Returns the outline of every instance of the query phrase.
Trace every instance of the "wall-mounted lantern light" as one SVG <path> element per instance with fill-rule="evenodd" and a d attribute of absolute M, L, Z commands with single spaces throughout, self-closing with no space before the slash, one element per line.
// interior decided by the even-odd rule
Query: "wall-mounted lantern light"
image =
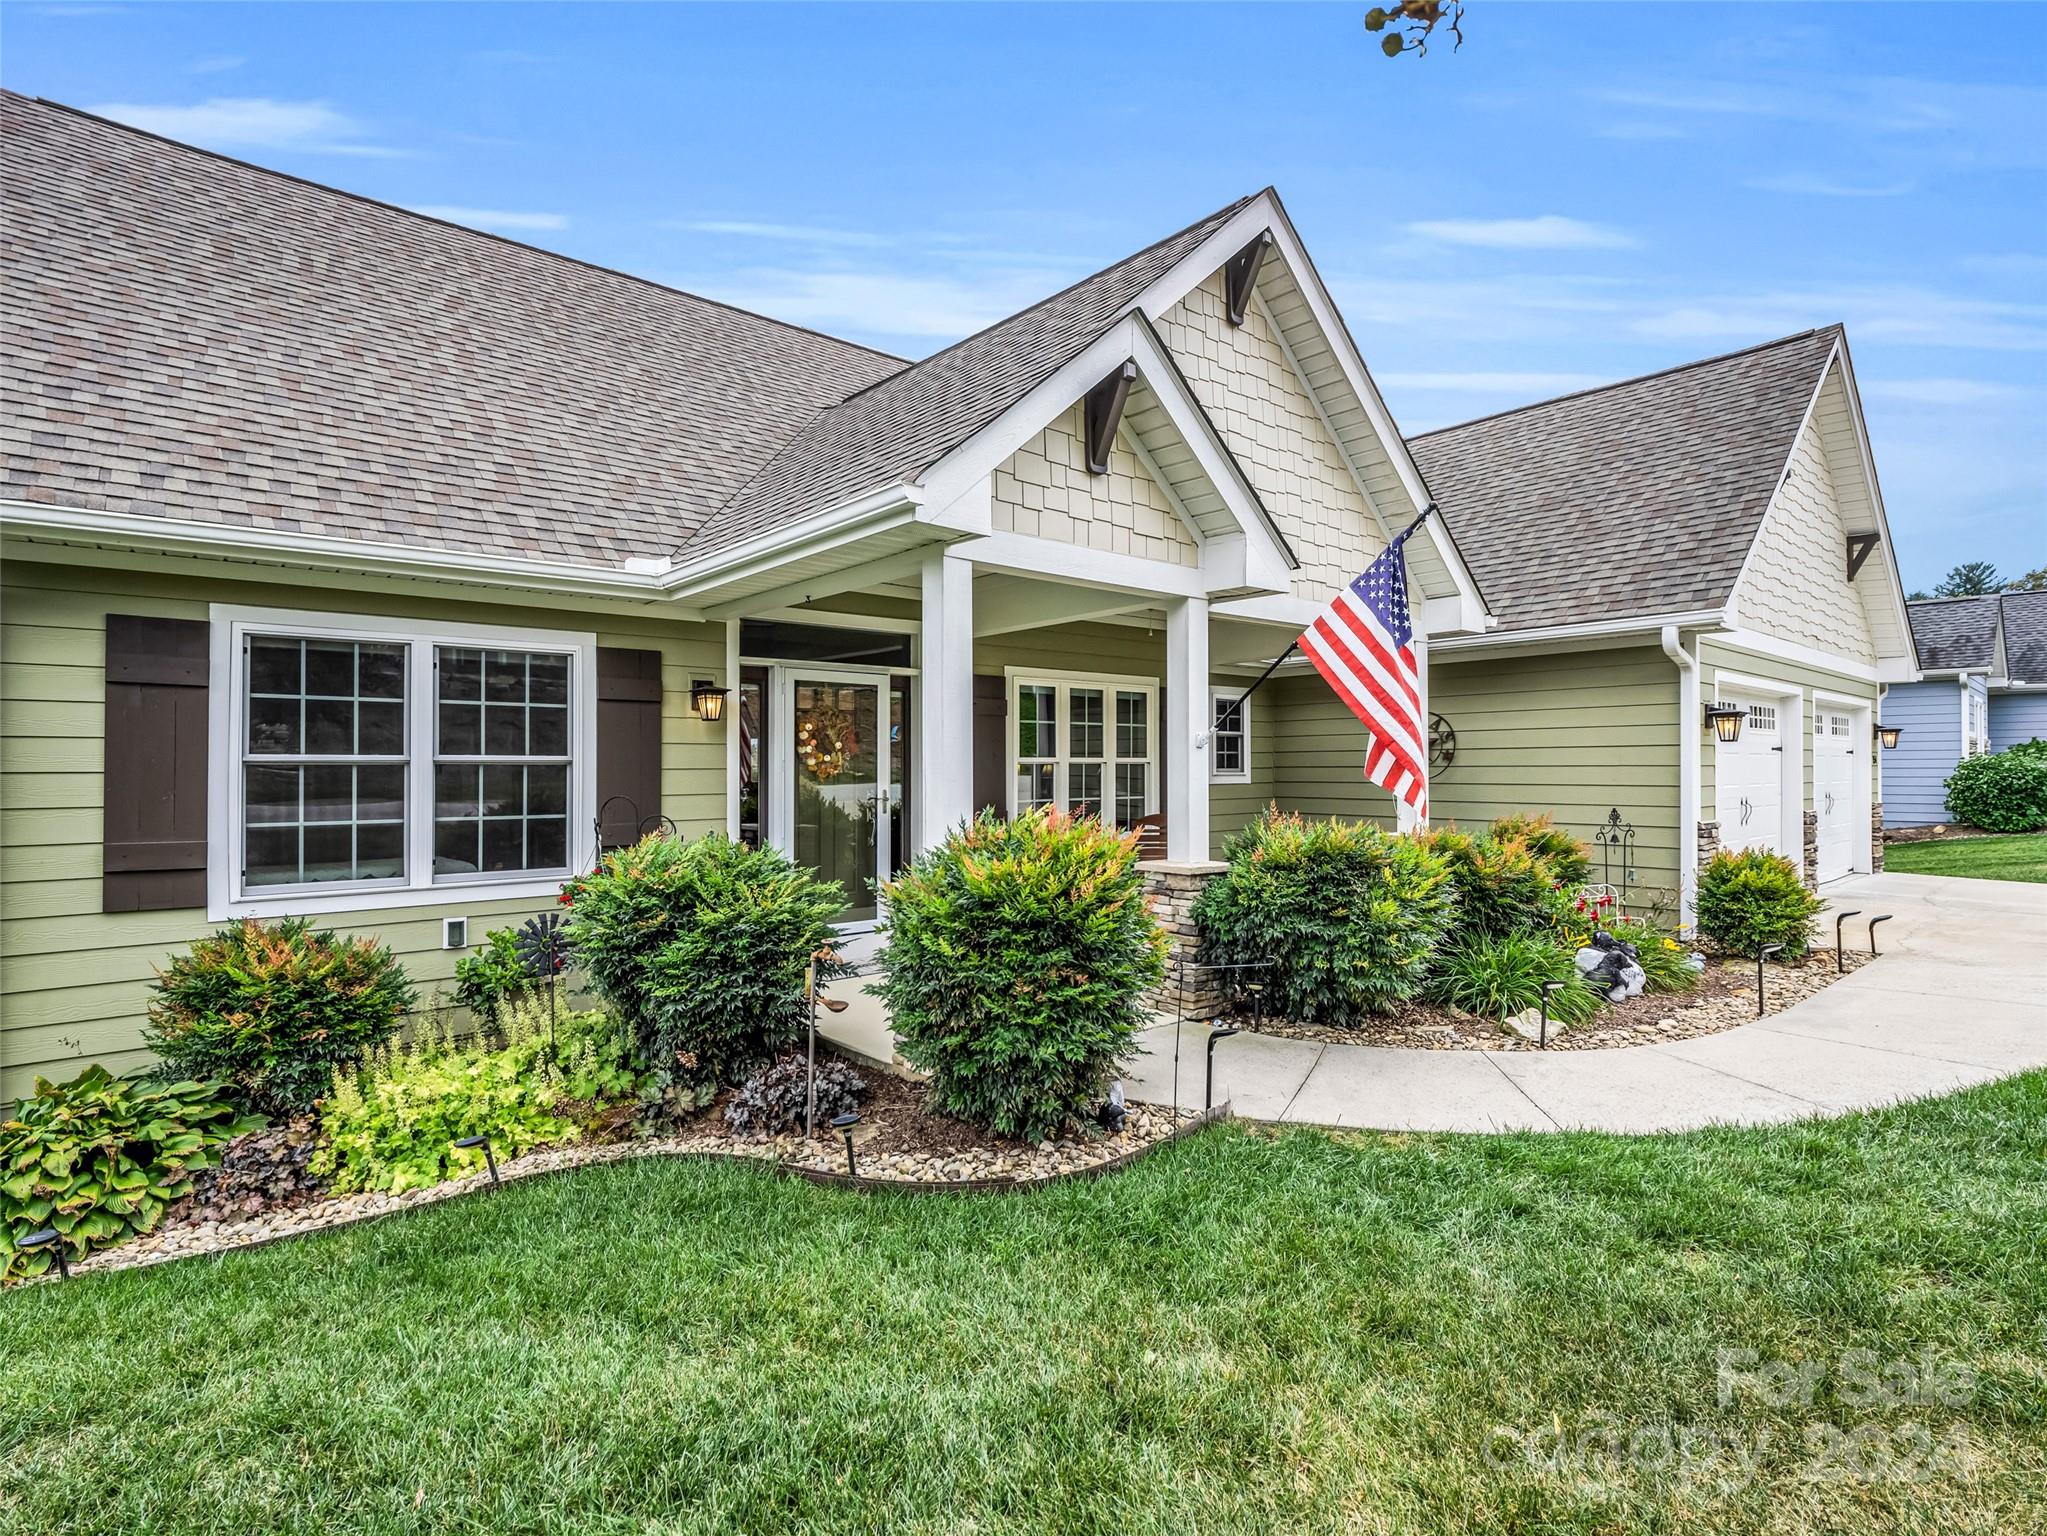
<path fill-rule="evenodd" d="M 1738 706 L 1717 702 L 1706 705 L 1704 712 L 1704 721 L 1714 732 L 1719 741 L 1731 743 L 1738 740 L 1745 711 Z"/>
<path fill-rule="evenodd" d="M 696 679 L 691 685 L 691 702 L 694 713 L 703 720 L 714 722 L 722 719 L 725 700 L 729 690 L 717 687 L 712 679 Z"/>
<path fill-rule="evenodd" d="M 1875 729 L 1878 740 L 1884 749 L 1894 749 L 1898 746 L 1902 730 L 1901 726 L 1878 724 Z"/>

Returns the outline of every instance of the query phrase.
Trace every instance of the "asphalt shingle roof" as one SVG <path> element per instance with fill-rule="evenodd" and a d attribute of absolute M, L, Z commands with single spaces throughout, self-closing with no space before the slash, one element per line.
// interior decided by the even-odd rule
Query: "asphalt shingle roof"
<path fill-rule="evenodd" d="M 2033 683 L 2047 682 L 2047 591 L 2017 591 L 2001 594 L 2001 608 L 2008 675 L 2012 680 Z M 1917 625 L 1915 616 L 1914 629 L 1916 637 Z"/>
<path fill-rule="evenodd" d="M 48 103 L 0 93 L 0 183 L 4 183 L 5 378 L 0 383 L 0 495 L 25 501 L 601 565 L 672 553 L 818 412 L 907 365 L 901 360 L 664 287 L 209 154 Z"/>
<path fill-rule="evenodd" d="M 800 432 L 682 551 L 694 557 L 874 489 L 917 479 L 935 462 L 1070 360 L 1124 315 L 1145 290 L 1253 199 L 1246 197 L 1088 278 L 890 377 L 826 412 Z"/>
<path fill-rule="evenodd" d="M 1999 614 L 1999 598 L 1993 594 L 1967 597 L 1913 601 L 1906 605 L 1919 667 L 1930 670 L 1958 670 L 1990 667 L 1993 662 L 1996 630 Z"/>
<path fill-rule="evenodd" d="M 1408 445 L 1503 632 L 1715 608 L 1728 599 L 1840 332 L 1832 325 L 1738 352 L 1418 435 Z"/>

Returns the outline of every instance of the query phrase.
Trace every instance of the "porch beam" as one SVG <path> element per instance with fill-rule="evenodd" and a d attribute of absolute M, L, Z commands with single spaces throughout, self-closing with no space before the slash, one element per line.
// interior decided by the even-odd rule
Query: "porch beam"
<path fill-rule="evenodd" d="M 1157 597 L 996 575 L 982 577 L 976 585 L 973 630 L 978 639 L 1059 624 L 1108 618 L 1157 606 Z"/>
<path fill-rule="evenodd" d="M 1163 748 L 1165 755 L 1167 859 L 1176 863 L 1204 862 L 1210 858 L 1208 720 L 1210 684 L 1207 599 L 1182 598 L 1167 603 L 1167 644 Z"/>
<path fill-rule="evenodd" d="M 704 608 L 704 618 L 715 621 L 756 616 L 770 609 L 796 607 L 810 601 L 914 576 L 922 570 L 928 551 L 920 548 L 852 565 L 844 566 L 741 598 Z"/>
<path fill-rule="evenodd" d="M 914 845 L 918 852 L 940 843 L 949 830 L 972 815 L 974 563 L 964 556 L 934 549 L 925 555 L 919 572 L 922 596 L 917 710 L 912 722 L 915 773 L 911 789 L 914 811 Z"/>

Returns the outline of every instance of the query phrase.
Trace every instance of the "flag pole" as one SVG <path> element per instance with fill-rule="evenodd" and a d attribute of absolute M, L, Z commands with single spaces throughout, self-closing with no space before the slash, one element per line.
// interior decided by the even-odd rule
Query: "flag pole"
<path fill-rule="evenodd" d="M 1289 659 L 1298 651 L 1300 643 L 1298 637 L 1276 658 L 1264 670 L 1229 707 L 1225 717 L 1237 715 L 1248 698 L 1261 686 Z M 1420 528 L 1430 515 L 1438 510 L 1436 502 L 1430 500 L 1415 519 L 1390 542 L 1389 548 L 1398 547 Z M 1213 727 L 1199 737 L 1199 744 L 1205 746 L 1215 733 Z"/>

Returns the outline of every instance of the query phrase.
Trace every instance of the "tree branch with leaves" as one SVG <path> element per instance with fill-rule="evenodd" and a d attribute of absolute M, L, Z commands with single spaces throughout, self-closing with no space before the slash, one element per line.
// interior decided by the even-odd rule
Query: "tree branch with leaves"
<path fill-rule="evenodd" d="M 1462 46 L 1461 22 L 1464 10 L 1463 0 L 1399 0 L 1390 7 L 1373 6 L 1365 16 L 1365 28 L 1375 34 L 1385 33 L 1380 42 L 1382 51 L 1387 57 L 1397 57 L 1409 51 L 1425 57 L 1432 36 L 1441 24 L 1454 39 L 1453 51 Z"/>

